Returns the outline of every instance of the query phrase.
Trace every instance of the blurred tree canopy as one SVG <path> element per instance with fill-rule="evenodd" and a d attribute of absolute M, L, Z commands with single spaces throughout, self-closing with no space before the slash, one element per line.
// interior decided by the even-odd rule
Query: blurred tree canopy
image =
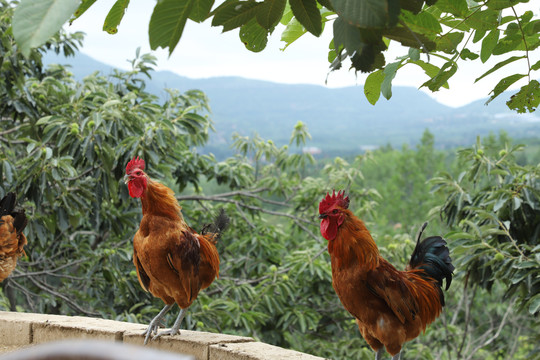
<path fill-rule="evenodd" d="M 129 196 L 122 179 L 127 161 L 136 154 L 146 159 L 150 176 L 174 188 L 188 223 L 198 230 L 222 206 L 233 221 L 218 245 L 221 261 L 220 278 L 199 296 L 187 315 L 186 328 L 250 336 L 265 342 L 334 359 L 371 359 L 374 355 L 360 336 L 352 318 L 343 308 L 333 290 L 326 242 L 319 234 L 316 205 L 328 190 L 345 188 L 350 195 L 352 211 L 366 221 L 384 257 L 403 270 L 414 246 L 413 236 L 432 208 L 429 233 L 447 233 L 452 256 L 457 265 L 456 278 L 446 296 L 447 305 L 440 319 L 428 327 L 426 333 L 405 346 L 405 357 L 428 359 L 529 359 L 538 355 L 538 282 L 539 240 L 537 235 L 539 194 L 538 165 L 516 164 L 520 148 L 511 146 L 509 138 L 485 139 L 455 156 L 435 150 L 433 136 L 426 131 L 417 148 L 383 149 L 349 158 L 316 159 L 301 150 L 311 136 L 302 122 L 291 129 L 290 144 L 282 146 L 256 136 L 234 138 L 234 155 L 220 162 L 198 150 L 211 141 L 212 124 L 207 97 L 197 89 L 182 94 L 172 90 L 164 103 L 145 91 L 144 77 L 152 72 L 153 56 L 137 54 L 129 72 L 116 72 L 108 77 L 95 73 L 78 83 L 63 66 L 43 67 L 40 56 L 48 49 L 72 55 L 82 39 L 79 34 L 67 36 L 61 32 L 42 47 L 31 50 L 29 56 L 22 56 L 12 35 L 10 4 L 0 0 L 0 112 L 0 196 L 14 190 L 29 216 L 27 253 L 12 276 L 2 283 L 0 308 L 54 314 L 75 314 L 147 323 L 163 305 L 139 287 L 132 261 L 132 239 L 141 217 L 139 204 Z"/>
<path fill-rule="evenodd" d="M 528 0 L 264 0 L 226 0 L 222 1 L 208 0 L 161 0 L 156 3 L 149 24 L 149 40 L 151 49 L 167 48 L 171 55 L 182 36 L 187 21 L 202 22 L 211 18 L 211 26 L 222 27 L 224 32 L 239 28 L 239 38 L 249 51 L 258 52 L 265 48 L 269 37 L 275 30 L 282 30 L 281 39 L 287 47 L 308 32 L 319 38 L 327 24 L 333 25 L 333 37 L 329 45 L 328 59 L 331 70 L 339 70 L 347 58 L 353 71 L 371 73 L 365 84 L 365 97 L 374 105 L 382 94 L 388 100 L 392 95 L 391 84 L 398 70 L 408 65 L 420 67 L 430 79 L 420 85 L 434 91 L 449 87 L 449 81 L 459 70 L 459 63 L 470 61 L 484 63 L 492 56 L 500 57 L 500 61 L 482 74 L 477 75 L 475 82 L 518 60 L 522 67 L 522 72 L 502 77 L 490 93 L 489 103 L 516 82 L 523 79 L 524 86 L 506 102 L 509 108 L 521 113 L 535 111 L 540 102 L 540 84 L 533 76 L 540 68 L 540 58 L 532 52 L 540 46 L 540 19 L 535 18 L 533 12 L 519 7 L 520 3 L 528 3 Z M 32 47 L 40 46 L 53 35 L 68 21 L 73 22 L 88 10 L 97 0 L 21 0 L 13 18 L 14 34 L 23 54 L 28 56 Z M 103 31 L 115 35 L 129 5 L 129 1 L 116 0 L 103 23 Z M 408 53 L 393 61 L 386 60 L 384 53 L 393 42 L 409 48 Z"/>

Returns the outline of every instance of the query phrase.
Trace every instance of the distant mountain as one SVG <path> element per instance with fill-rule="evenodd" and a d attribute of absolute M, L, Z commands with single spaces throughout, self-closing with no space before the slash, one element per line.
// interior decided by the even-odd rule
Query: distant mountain
<path fill-rule="evenodd" d="M 222 151 L 227 145 L 233 132 L 249 135 L 255 132 L 267 139 L 271 139 L 279 144 L 288 143 L 292 129 L 299 120 L 306 123 L 312 136 L 309 146 L 319 147 L 326 154 L 357 152 L 365 148 L 390 143 L 395 146 L 417 143 L 426 127 L 435 134 L 438 147 L 451 147 L 471 144 L 476 136 L 505 129 L 512 137 L 540 136 L 540 117 L 531 114 L 517 115 L 506 108 L 504 94 L 488 106 L 484 106 L 484 99 L 456 109 L 441 104 L 415 88 L 394 86 L 391 100 L 380 99 L 376 106 L 370 105 L 365 98 L 362 86 L 339 88 L 332 89 L 320 86 L 300 84 L 296 85 L 282 84 L 236 77 L 219 77 L 203 79 L 193 79 L 181 76 L 169 71 L 158 71 L 151 74 L 153 79 L 147 81 L 147 90 L 164 98 L 164 88 L 172 88 L 180 90 L 199 89 L 206 93 L 209 98 L 217 134 L 212 135 L 209 150 Z M 106 75 L 113 73 L 113 67 L 97 61 L 86 55 L 80 53 L 72 59 L 49 54 L 43 59 L 46 64 L 57 63 L 70 65 L 76 79 L 80 79 L 96 71 Z"/>

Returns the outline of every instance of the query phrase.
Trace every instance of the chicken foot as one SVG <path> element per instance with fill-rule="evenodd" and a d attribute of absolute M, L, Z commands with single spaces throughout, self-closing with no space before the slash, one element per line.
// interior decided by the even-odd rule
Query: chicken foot
<path fill-rule="evenodd" d="M 146 345 L 152 333 L 157 333 L 160 326 L 163 326 L 163 318 L 166 313 L 171 309 L 174 304 L 170 304 L 172 305 L 165 305 L 165 306 L 153 319 L 150 323 L 148 327 L 142 335 L 145 336 L 144 345 Z M 156 335 L 156 336 L 154 338 L 158 336 Z"/>
<path fill-rule="evenodd" d="M 185 309 L 181 309 L 180 312 L 171 329 L 162 331 L 156 334 L 153 338 L 153 340 L 164 335 L 173 335 L 180 334 L 180 325 L 187 312 L 187 308 Z"/>

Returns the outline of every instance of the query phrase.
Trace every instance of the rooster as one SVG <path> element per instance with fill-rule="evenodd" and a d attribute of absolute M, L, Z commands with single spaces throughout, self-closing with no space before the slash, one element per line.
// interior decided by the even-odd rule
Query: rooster
<path fill-rule="evenodd" d="M 143 216 L 133 241 L 134 245 L 133 261 L 137 271 L 138 279 L 143 289 L 162 299 L 166 305 L 150 323 L 143 335 L 145 336 L 144 345 L 148 342 L 149 337 L 154 334 L 153 340 L 163 335 L 172 335 L 179 334 L 180 325 L 189 307 L 197 297 L 200 290 L 206 288 L 218 277 L 220 261 L 215 244 L 230 221 L 222 209 L 212 225 L 204 227 L 200 235 L 189 227 L 184 220 L 181 210 L 172 190 L 159 182 L 153 180 L 144 172 L 145 162 L 139 158 L 133 158 L 126 166 L 125 182 L 128 186 L 130 196 L 141 200 Z M 174 303 L 178 304 L 181 310 L 171 330 L 157 332 L 164 316 L 172 307 Z"/>
<path fill-rule="evenodd" d="M 16 266 L 18 257 L 22 256 L 24 253 L 23 247 L 27 244 L 27 240 L 25 236 L 22 232 L 27 224 L 27 220 L 24 209 L 15 209 L 16 197 L 15 193 L 8 193 L 0 202 L 0 283 L 9 276 Z"/>
<path fill-rule="evenodd" d="M 349 199 L 340 190 L 336 195 L 335 190 L 332 195 L 328 194 L 319 204 L 320 232 L 328 242 L 328 250 L 331 258 L 332 280 L 333 286 L 345 309 L 355 317 L 360 332 L 366 341 L 376 353 L 376 360 L 382 359 L 384 347 L 394 360 L 399 360 L 403 344 L 417 337 L 441 312 L 445 302 L 442 290 L 443 279 L 446 279 L 446 291 L 451 283 L 454 269 L 445 240 L 439 236 L 433 236 L 420 241 L 426 222 L 418 234 L 417 243 L 409 263 L 405 271 L 400 271 L 380 256 L 377 246 L 363 222 L 348 209 Z"/>

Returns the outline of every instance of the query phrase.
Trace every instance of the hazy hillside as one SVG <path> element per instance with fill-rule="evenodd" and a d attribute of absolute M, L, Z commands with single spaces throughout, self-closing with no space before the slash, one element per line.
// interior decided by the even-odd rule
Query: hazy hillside
<path fill-rule="evenodd" d="M 317 146 L 325 152 L 355 152 L 367 146 L 391 143 L 396 146 L 406 143 L 413 144 L 419 139 L 423 131 L 428 128 L 435 134 L 437 145 L 443 147 L 470 144 L 477 135 L 505 129 L 513 137 L 540 136 L 540 117 L 531 114 L 520 116 L 506 109 L 504 96 L 485 107 L 482 100 L 457 109 L 444 106 L 417 89 L 406 87 L 393 87 L 393 98 L 389 102 L 382 98 L 376 106 L 370 105 L 365 98 L 361 86 L 334 89 L 313 85 L 290 85 L 233 77 L 222 77 L 203 79 L 192 79 L 180 76 L 168 71 L 152 72 L 152 80 L 147 81 L 147 90 L 162 97 L 166 96 L 163 88 L 175 88 L 180 90 L 199 89 L 205 92 L 209 98 L 217 133 L 213 135 L 211 143 L 221 150 L 230 142 L 230 135 L 234 132 L 245 134 L 258 133 L 263 137 L 282 143 L 287 143 L 292 129 L 297 120 L 306 123 L 313 137 L 310 146 Z M 106 75 L 114 71 L 111 67 L 82 54 L 68 59 L 51 54 L 45 58 L 45 63 L 55 63 L 70 64 L 75 77 L 80 79 L 96 70 Z"/>

